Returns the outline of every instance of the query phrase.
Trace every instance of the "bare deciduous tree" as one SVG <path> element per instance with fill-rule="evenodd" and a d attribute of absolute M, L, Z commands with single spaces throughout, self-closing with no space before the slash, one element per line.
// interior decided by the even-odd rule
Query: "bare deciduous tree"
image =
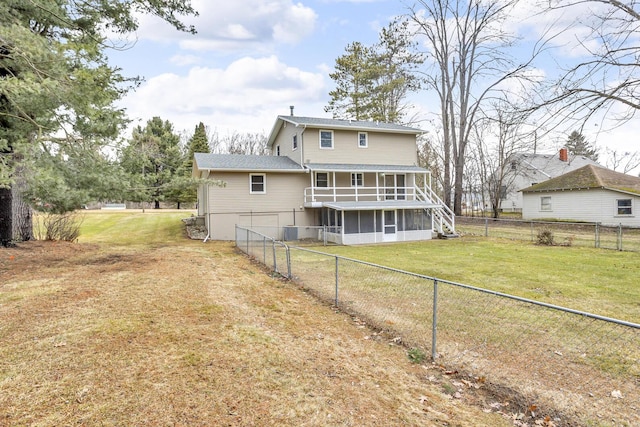
<path fill-rule="evenodd" d="M 461 214 L 464 170 L 472 131 L 480 118 L 480 112 L 485 104 L 493 97 L 505 98 L 506 83 L 516 80 L 529 79 L 527 74 L 536 51 L 525 62 L 517 62 L 507 54 L 507 49 L 515 44 L 515 36 L 504 31 L 504 24 L 517 0 L 504 1 L 500 0 L 419 0 L 411 10 L 409 19 L 416 25 L 418 34 L 424 37 L 427 48 L 427 62 L 431 66 L 425 72 L 427 86 L 438 94 L 440 106 L 441 133 L 443 137 L 444 199 L 449 205 L 453 200 L 453 209 L 456 215 Z M 542 46 L 536 46 L 538 52 Z"/>

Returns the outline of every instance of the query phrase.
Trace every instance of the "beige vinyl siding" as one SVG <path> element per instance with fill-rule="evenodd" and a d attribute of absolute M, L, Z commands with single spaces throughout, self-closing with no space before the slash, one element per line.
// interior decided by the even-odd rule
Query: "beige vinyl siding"
<path fill-rule="evenodd" d="M 280 145 L 280 156 L 287 156 L 299 164 L 303 164 L 303 158 L 302 158 L 304 150 L 303 148 L 304 140 L 307 136 L 307 132 L 304 127 L 297 127 L 294 125 L 285 122 L 273 144 L 272 149 L 272 155 L 276 155 L 276 147 Z M 292 145 L 293 139 L 293 135 L 297 135 L 297 139 L 298 149 L 293 150 Z"/>
<path fill-rule="evenodd" d="M 368 148 L 362 148 L 358 146 L 358 130 L 333 130 L 333 149 L 320 149 L 319 142 L 320 129 L 307 129 L 304 133 L 304 163 L 331 163 L 346 164 L 353 163 L 357 164 L 412 165 L 417 164 L 417 156 L 416 135 L 380 133 L 368 131 Z"/>
<path fill-rule="evenodd" d="M 640 197 L 603 189 L 590 189 L 586 190 L 578 190 L 536 193 L 525 193 L 523 199 L 523 219 L 556 219 L 595 222 L 600 222 L 605 225 L 617 225 L 621 223 L 626 226 L 640 226 Z M 617 215 L 617 203 L 618 199 L 632 199 L 633 215 Z M 540 210 L 540 197 L 551 197 L 551 211 L 544 211 Z"/>
<path fill-rule="evenodd" d="M 228 212 L 245 212 L 258 211 L 263 212 L 289 210 L 303 205 L 304 188 L 309 186 L 309 174 L 301 173 L 265 173 L 265 180 L 266 194 L 250 194 L 250 172 L 226 173 L 215 173 L 210 176 L 215 180 L 222 180 L 227 184 L 223 187 L 209 185 L 209 212 L 215 213 Z"/>

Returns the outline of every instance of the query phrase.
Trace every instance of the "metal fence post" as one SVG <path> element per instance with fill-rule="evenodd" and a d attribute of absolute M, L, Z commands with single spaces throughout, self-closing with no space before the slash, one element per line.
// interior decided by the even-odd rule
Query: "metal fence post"
<path fill-rule="evenodd" d="M 600 246 L 600 233 L 599 224 L 597 221 L 595 224 L 595 248 L 599 248 Z"/>
<path fill-rule="evenodd" d="M 339 301 L 338 297 L 339 295 L 339 268 L 338 270 L 339 264 L 339 259 L 336 255 L 335 260 L 335 305 L 337 308 Z"/>
<path fill-rule="evenodd" d="M 266 265 L 267 265 L 266 256 L 266 238 L 267 237 L 263 236 L 263 264 Z"/>
<path fill-rule="evenodd" d="M 250 255 L 249 248 L 249 229 L 246 229 L 246 253 Z"/>
<path fill-rule="evenodd" d="M 622 251 L 622 245 L 623 247 L 622 240 L 623 236 L 622 231 L 622 225 L 623 224 L 619 223 L 618 230 L 618 245 L 617 249 L 620 251 Z"/>
<path fill-rule="evenodd" d="M 438 288 L 438 283 L 437 279 L 434 279 L 433 301 L 432 326 L 432 342 L 431 353 L 432 361 L 435 361 L 437 354 L 437 310 Z"/>
<path fill-rule="evenodd" d="M 292 268 L 291 264 L 290 247 L 287 245 L 285 245 L 285 249 L 287 268 L 287 277 L 288 279 L 292 279 Z"/>
<path fill-rule="evenodd" d="M 277 266 L 277 262 L 276 245 L 275 240 L 272 239 L 272 245 L 273 263 L 273 270 L 274 272 L 278 272 Z"/>
<path fill-rule="evenodd" d="M 485 218 L 485 237 L 488 237 L 488 218 Z"/>

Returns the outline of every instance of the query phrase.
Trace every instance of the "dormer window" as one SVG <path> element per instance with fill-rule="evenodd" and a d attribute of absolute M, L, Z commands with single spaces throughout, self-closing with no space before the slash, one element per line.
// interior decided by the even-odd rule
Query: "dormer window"
<path fill-rule="evenodd" d="M 359 132 L 358 135 L 358 147 L 361 148 L 367 148 L 368 146 L 368 134 L 365 132 Z"/>
<path fill-rule="evenodd" d="M 295 150 L 299 147 L 298 146 L 297 134 L 294 134 L 292 138 L 292 149 Z"/>
<path fill-rule="evenodd" d="M 320 148 L 323 149 L 333 149 L 333 131 L 325 130 L 320 130 Z"/>

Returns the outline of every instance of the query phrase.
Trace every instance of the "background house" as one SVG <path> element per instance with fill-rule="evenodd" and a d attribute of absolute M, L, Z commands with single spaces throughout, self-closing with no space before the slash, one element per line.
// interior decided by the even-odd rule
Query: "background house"
<path fill-rule="evenodd" d="M 593 165 L 588 165 L 563 175 L 529 187 L 522 190 L 523 198 L 523 219 L 556 219 L 593 222 L 599 222 L 605 225 L 621 225 L 640 227 L 640 178 L 620 173 L 604 168 Z"/>
<path fill-rule="evenodd" d="M 508 159 L 502 182 L 500 208 L 501 212 L 522 212 L 523 206 L 523 194 L 520 190 L 559 176 L 587 165 L 599 165 L 594 161 L 584 156 L 575 156 L 570 154 L 566 148 L 562 148 L 557 154 L 514 153 Z"/>
<path fill-rule="evenodd" d="M 429 172 L 417 165 L 417 137 L 422 130 L 397 124 L 302 117 L 292 116 L 278 116 L 268 139 L 269 156 L 221 155 L 197 153 L 194 158 L 193 176 L 209 179 L 198 188 L 198 214 L 204 217 L 210 239 L 230 240 L 235 238 L 235 224 L 277 230 L 272 237 L 283 238 L 283 226 L 324 227 L 332 242 L 348 244 L 431 239 L 434 233 L 450 234 L 455 232 L 454 215 L 431 190 Z"/>

